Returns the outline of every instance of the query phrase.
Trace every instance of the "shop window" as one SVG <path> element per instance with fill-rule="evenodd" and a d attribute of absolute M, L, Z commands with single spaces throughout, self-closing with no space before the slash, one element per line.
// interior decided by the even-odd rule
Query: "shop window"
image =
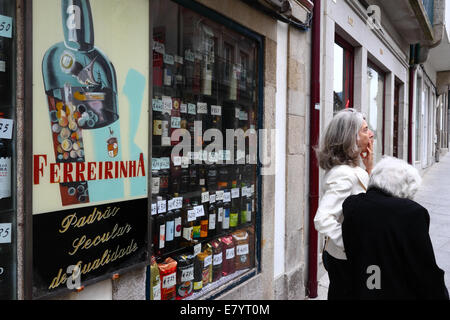
<path fill-rule="evenodd" d="M 353 47 L 341 38 L 340 36 L 336 35 L 334 47 L 334 65 L 333 96 L 334 114 L 345 108 L 349 108 L 353 107 L 353 80 L 354 58 L 354 52 Z"/>
<path fill-rule="evenodd" d="M 367 68 L 367 87 L 368 111 L 367 120 L 369 127 L 374 132 L 374 161 L 376 162 L 381 159 L 381 157 L 384 153 L 384 107 L 385 99 L 384 101 L 385 80 L 385 76 L 383 72 L 369 61 Z"/>
<path fill-rule="evenodd" d="M 16 299 L 16 222 L 15 165 L 16 154 L 15 149 L 15 89 L 14 85 L 15 81 L 15 48 L 14 34 L 15 36 L 14 23 L 15 1 L 0 0 L 0 5 L 0 299 Z"/>
<path fill-rule="evenodd" d="M 256 239 L 258 231 L 258 187 L 256 133 L 261 101 L 259 97 L 260 61 L 260 40 L 236 29 L 232 22 L 222 17 L 211 17 L 211 11 L 201 6 L 187 8 L 170 1 L 152 1 L 153 46 L 152 143 L 152 209 L 151 213 L 152 237 L 152 262 L 147 279 L 147 296 L 151 299 L 195 299 L 209 293 L 213 290 L 253 274 L 258 264 Z"/>

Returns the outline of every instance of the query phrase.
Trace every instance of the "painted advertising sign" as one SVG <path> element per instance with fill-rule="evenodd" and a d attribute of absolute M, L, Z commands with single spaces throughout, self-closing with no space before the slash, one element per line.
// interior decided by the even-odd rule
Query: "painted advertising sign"
<path fill-rule="evenodd" d="M 148 0 L 40 0 L 33 8 L 33 258 L 34 272 L 33 276 L 35 295 L 40 295 L 64 288 L 70 288 L 66 273 L 68 267 L 81 277 L 81 283 L 145 259 L 145 243 L 147 220 L 148 132 L 148 75 L 149 65 Z"/>

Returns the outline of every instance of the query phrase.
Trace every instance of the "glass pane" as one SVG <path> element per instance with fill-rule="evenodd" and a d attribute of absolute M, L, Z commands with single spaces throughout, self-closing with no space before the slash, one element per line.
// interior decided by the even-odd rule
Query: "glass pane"
<path fill-rule="evenodd" d="M 195 299 L 255 267 L 255 229 L 257 194 L 256 140 L 257 120 L 257 84 L 258 75 L 256 42 L 201 15 L 169 1 L 153 1 L 153 97 L 152 162 L 152 207 L 153 261 L 150 274 L 149 295 L 151 299 Z M 176 271 L 178 278 L 173 278 Z M 163 285 L 159 292 L 161 281 Z"/>
<path fill-rule="evenodd" d="M 345 105 L 344 102 L 344 49 L 338 45 L 334 43 L 334 74 L 333 83 L 334 97 L 333 95 L 334 113 L 335 113 L 343 109 Z"/>
<path fill-rule="evenodd" d="M 339 45 L 335 43 L 334 46 L 334 65 L 333 86 L 334 94 L 333 98 L 334 106 L 334 113 L 346 108 L 352 107 L 352 99 L 351 95 L 352 89 L 353 53 L 347 49 L 345 49 Z"/>
<path fill-rule="evenodd" d="M 367 121 L 370 129 L 374 132 L 374 161 L 376 162 L 381 159 L 382 153 L 382 148 L 383 122 L 383 105 L 384 83 L 384 75 L 379 73 L 374 69 L 369 66 L 367 68 L 367 84 L 368 92 L 367 96 L 369 109 Z"/>

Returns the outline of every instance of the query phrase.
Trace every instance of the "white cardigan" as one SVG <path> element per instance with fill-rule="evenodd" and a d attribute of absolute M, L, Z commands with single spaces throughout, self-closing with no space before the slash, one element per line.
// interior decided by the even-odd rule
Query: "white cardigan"
<path fill-rule="evenodd" d="M 324 176 L 323 180 L 321 196 L 318 209 L 315 216 L 314 221 L 315 227 L 318 232 L 324 235 L 328 238 L 324 249 L 332 256 L 338 259 L 346 260 L 341 227 L 343 220 L 342 209 L 342 205 L 344 201 L 348 196 L 361 193 L 366 191 L 369 179 L 368 173 L 359 166 L 353 167 L 346 165 L 338 165 L 327 171 Z"/>

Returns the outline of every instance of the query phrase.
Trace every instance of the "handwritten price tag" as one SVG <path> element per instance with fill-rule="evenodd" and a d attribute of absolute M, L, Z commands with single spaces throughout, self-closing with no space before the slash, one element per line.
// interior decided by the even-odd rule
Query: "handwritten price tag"
<path fill-rule="evenodd" d="M 0 224 L 0 243 L 11 243 L 11 223 L 2 223 L 4 224 Z"/>
<path fill-rule="evenodd" d="M 209 192 L 207 191 L 208 192 L 203 192 L 201 195 L 201 201 L 202 203 L 209 202 L 210 198 L 209 196 Z"/>
<path fill-rule="evenodd" d="M 195 221 L 196 219 L 196 214 L 195 210 L 188 210 L 187 214 L 188 216 L 187 220 L 189 221 L 187 222 Z"/>
<path fill-rule="evenodd" d="M 194 251 L 194 256 L 197 256 L 201 251 L 201 243 L 200 243 L 194 246 L 194 248 L 193 253 Z"/>
<path fill-rule="evenodd" d="M 0 119 L 0 138 L 7 139 L 11 139 L 12 137 L 13 124 L 13 120 L 9 119 Z"/>
<path fill-rule="evenodd" d="M 171 128 L 180 128 L 181 120 L 181 118 L 179 117 L 172 117 L 171 120 Z"/>
<path fill-rule="evenodd" d="M 197 104 L 197 113 L 200 114 L 207 114 L 208 109 L 207 108 L 207 103 L 199 102 Z"/>
<path fill-rule="evenodd" d="M 165 213 L 166 211 L 166 200 L 161 200 L 157 202 L 158 206 L 158 213 Z"/>
<path fill-rule="evenodd" d="M 195 212 L 195 216 L 198 217 L 204 216 L 204 214 L 205 216 L 204 209 L 203 205 L 198 205 L 200 206 L 196 206 L 193 208 Z"/>
<path fill-rule="evenodd" d="M 220 116 L 222 115 L 222 107 L 220 106 L 215 105 L 211 105 L 211 115 L 215 115 Z"/>
<path fill-rule="evenodd" d="M 165 158 L 160 158 L 160 169 L 170 169 L 170 158 L 168 157 L 163 157 Z"/>
<path fill-rule="evenodd" d="M 168 209 L 166 210 L 170 211 L 175 209 L 174 204 L 174 199 L 171 199 L 167 201 Z"/>
<path fill-rule="evenodd" d="M 12 38 L 12 18 L 7 16 L 0 15 L 0 36 L 8 38 Z"/>
<path fill-rule="evenodd" d="M 216 191 L 216 200 L 219 201 L 223 200 L 224 198 L 224 191 L 222 190 L 218 190 L 220 191 Z"/>
<path fill-rule="evenodd" d="M 223 196 L 223 202 L 230 202 L 231 200 L 231 193 L 229 192 L 225 192 Z"/>
<path fill-rule="evenodd" d="M 177 198 L 173 198 L 174 204 L 174 209 L 181 209 L 182 207 L 183 201 L 183 197 L 175 197 Z"/>

